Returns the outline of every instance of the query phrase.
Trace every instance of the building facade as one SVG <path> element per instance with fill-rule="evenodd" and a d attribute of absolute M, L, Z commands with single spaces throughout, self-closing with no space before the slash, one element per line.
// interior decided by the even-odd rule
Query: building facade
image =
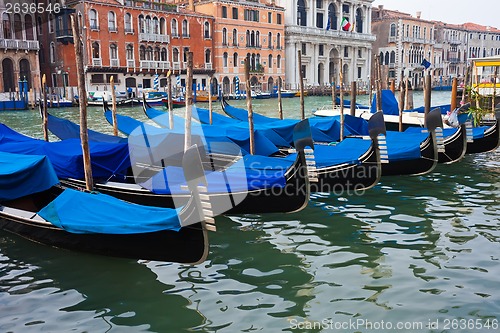
<path fill-rule="evenodd" d="M 15 4 L 20 5 L 17 1 L 2 1 L 0 3 L 0 12 L 2 16 L 2 23 L 0 27 L 0 47 L 2 51 L 0 57 L 0 75 L 2 78 L 0 81 L 0 92 L 8 93 L 12 94 L 19 90 L 19 81 L 26 81 L 28 89 L 40 90 L 40 70 L 38 56 L 40 45 L 37 39 L 37 16 L 33 13 L 23 13 L 14 9 Z"/>
<path fill-rule="evenodd" d="M 456 78 L 463 78 L 467 69 L 467 60 L 468 54 L 467 50 L 468 40 L 468 35 L 467 31 L 463 25 L 456 25 L 440 22 L 436 22 L 436 34 L 435 55 L 432 61 L 435 65 L 434 76 L 434 86 L 447 85 L 451 85 L 451 79 Z"/>
<path fill-rule="evenodd" d="M 83 43 L 86 84 L 88 92 L 109 90 L 110 77 L 114 77 L 115 86 L 118 91 L 125 91 L 129 88 L 139 92 L 144 89 L 154 88 L 154 79 L 157 74 L 160 88 L 166 87 L 167 81 L 166 77 L 168 72 L 181 78 L 179 83 L 174 78 L 173 85 L 185 86 L 185 77 L 187 65 L 187 52 L 193 52 L 193 84 L 206 86 L 209 76 L 213 74 L 213 17 L 178 8 L 176 5 L 130 0 L 123 2 L 110 0 L 108 1 L 76 1 L 68 5 L 71 9 L 61 13 L 55 18 L 56 46 L 56 56 L 50 60 L 63 70 L 63 75 L 68 74 L 67 82 L 57 83 L 76 86 L 75 56 L 69 16 L 73 12 L 77 15 Z"/>
<path fill-rule="evenodd" d="M 443 53 L 441 48 L 438 53 L 435 52 L 436 40 L 436 31 L 435 22 L 421 19 L 419 11 L 415 16 L 397 11 L 384 9 L 382 5 L 377 8 L 373 8 L 372 13 L 372 32 L 378 37 L 373 46 L 374 50 L 380 57 L 380 63 L 382 67 L 382 76 L 391 79 L 395 79 L 397 86 L 404 77 L 408 77 L 413 88 L 422 87 L 424 72 L 424 59 L 433 65 L 432 69 L 440 68 L 439 62 L 432 62 L 439 58 L 439 53 Z"/>
<path fill-rule="evenodd" d="M 466 23 L 463 25 L 466 30 L 468 34 L 467 37 L 467 46 L 468 54 L 470 58 L 486 57 L 491 56 L 500 55 L 500 30 L 492 27 L 479 25 L 474 23 Z"/>
<path fill-rule="evenodd" d="M 375 39 L 371 32 L 371 6 L 372 0 L 353 0 L 348 2 L 337 0 L 278 0 L 277 3 L 285 8 L 285 41 L 287 82 L 291 88 L 297 88 L 299 81 L 298 60 L 297 53 L 301 50 L 303 80 L 306 85 L 327 85 L 333 82 L 339 82 L 340 70 L 343 74 L 344 86 L 352 81 L 357 81 L 359 86 L 365 86 L 369 80 L 372 55 L 372 44 Z"/>
<path fill-rule="evenodd" d="M 174 1 L 174 3 L 182 3 L 186 6 L 192 6 L 196 12 L 210 15 L 215 18 L 214 39 L 214 53 L 215 69 L 214 82 L 221 85 L 224 94 L 231 94 L 235 92 L 238 81 L 243 82 L 244 78 L 244 61 L 247 56 L 250 60 L 250 82 L 253 90 L 271 91 L 275 89 L 279 78 L 285 81 L 285 60 L 284 43 L 285 39 L 284 8 L 277 6 L 274 1 L 266 0 L 242 1 L 220 0 L 202 0 L 198 1 Z M 240 90 L 245 90 L 242 86 Z"/>

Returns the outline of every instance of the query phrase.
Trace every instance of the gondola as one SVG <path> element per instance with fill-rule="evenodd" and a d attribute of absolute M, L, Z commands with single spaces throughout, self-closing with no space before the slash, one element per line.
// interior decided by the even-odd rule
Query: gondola
<path fill-rule="evenodd" d="M 379 134 L 386 133 L 382 115 L 378 115 L 369 120 L 369 136 L 362 138 L 350 138 L 345 140 L 337 145 L 314 144 L 315 182 L 311 182 L 311 192 L 339 192 L 340 189 L 349 191 L 354 189 L 365 190 L 374 186 L 379 182 L 381 174 L 381 165 L 379 149 L 377 138 Z M 281 137 L 275 138 L 281 133 L 286 133 L 290 125 L 285 125 L 280 132 L 274 134 L 270 128 L 255 127 L 254 132 L 265 131 L 265 136 L 278 145 L 289 147 L 281 147 L 281 151 L 286 155 L 291 145 L 289 139 Z M 147 102 L 143 100 L 143 110 L 148 117 L 164 127 L 168 127 L 168 118 L 166 113 L 152 108 Z M 216 121 L 217 125 L 209 126 L 205 125 L 201 126 L 204 132 L 212 131 L 224 133 L 225 128 L 221 127 L 223 121 Z M 248 133 L 248 125 L 229 123 L 228 127 L 234 131 L 239 130 Z M 207 110 L 197 108 L 193 113 L 193 118 L 200 119 L 200 113 L 208 113 Z M 279 158 L 287 160 L 293 159 L 294 155 Z M 106 118 L 110 120 L 109 111 Z M 293 121 L 293 126 L 299 121 Z"/>
<path fill-rule="evenodd" d="M 500 146 L 500 115 L 497 111 L 496 115 L 496 119 L 492 123 L 492 124 L 486 127 L 482 126 L 476 129 L 480 130 L 479 136 L 474 135 L 472 142 L 467 142 L 467 147 L 466 154 L 470 154 L 487 152 L 492 151 L 496 149 Z"/>
<path fill-rule="evenodd" d="M 239 214 L 246 213 L 292 212 L 304 209 L 309 199 L 309 183 L 304 148 L 298 141 L 299 148 L 298 153 L 292 161 L 279 160 L 261 156 L 230 156 L 213 156 L 205 157 L 206 153 L 202 154 L 210 189 L 208 193 L 214 214 L 229 213 Z M 188 192 L 171 189 L 162 178 L 162 173 L 155 174 L 151 181 L 138 184 L 132 182 L 116 181 L 105 181 L 96 182 L 95 186 L 97 190 L 124 200 L 146 205 L 152 205 L 162 207 L 172 207 L 175 200 L 182 203 L 188 200 L 190 196 Z M 170 165 L 169 170 L 177 177 L 175 166 L 176 155 L 181 157 L 184 137 L 175 133 L 156 132 L 161 136 L 169 135 L 168 148 L 171 157 L 166 165 Z M 83 187 L 84 183 L 81 178 L 67 177 L 60 180 L 66 187 L 77 188 Z M 294 134 L 298 140 L 302 137 L 308 137 L 308 123 L 306 121 L 296 126 Z M 48 117 L 49 128 L 57 134 L 61 122 L 54 122 L 55 117 Z M 222 177 L 233 176 L 230 190 L 229 191 Z M 71 128 L 76 129 L 79 125 L 73 124 Z M 67 139 L 68 131 L 60 131 L 65 133 Z M 202 140 L 198 139 L 198 143 L 202 144 Z M 77 136 L 76 130 L 73 137 Z M 93 136 L 89 135 L 91 141 Z M 164 162 L 166 158 L 159 162 Z"/>
<path fill-rule="evenodd" d="M 46 156 L 36 155 L 23 155 L 0 152 L 0 228 L 39 243 L 65 249 L 126 258 L 165 261 L 194 264 L 202 262 L 206 259 L 208 252 L 207 226 L 203 212 L 199 183 L 203 178 L 199 154 L 196 147 L 191 147 L 184 156 L 183 162 L 185 174 L 192 196 L 187 204 L 179 210 L 143 206 L 127 203 L 101 193 L 77 191 L 60 187 L 54 168 Z"/>
<path fill-rule="evenodd" d="M 446 135 L 442 141 L 443 149 L 438 149 L 438 163 L 444 163 L 448 164 L 456 162 L 463 158 L 466 152 L 467 144 L 467 132 L 465 126 L 457 128 L 450 128 L 443 131 Z M 344 132 L 346 136 L 368 135 L 368 131 L 364 124 L 366 121 L 358 117 L 353 117 L 345 114 L 345 128 Z M 224 112 L 231 117 L 238 120 L 243 121 L 248 118 L 246 110 L 231 106 L 227 101 L 222 101 L 222 107 Z M 389 151 L 389 162 L 401 159 L 394 155 L 392 147 L 399 141 L 407 141 L 404 134 L 398 135 L 393 131 L 388 131 L 389 135 L 388 147 Z M 278 119 L 253 114 L 258 123 L 275 123 Z M 311 126 L 317 125 L 324 126 L 324 123 L 330 121 L 337 121 L 335 117 L 319 117 L 318 123 L 312 123 Z M 422 127 L 408 127 L 404 133 L 418 133 L 425 129 Z M 442 120 L 437 120 L 439 123 L 438 128 L 443 128 Z M 421 126 L 424 126 L 425 115 L 422 113 L 422 122 Z M 339 136 L 335 134 L 336 135 L 329 138 L 330 140 L 334 140 Z M 200 117 L 199 121 L 206 122 L 206 117 L 202 118 Z M 372 113 L 367 112 L 367 115 L 372 115 Z M 384 114 L 384 120 L 388 117 Z M 396 136 L 398 140 L 393 140 Z"/>

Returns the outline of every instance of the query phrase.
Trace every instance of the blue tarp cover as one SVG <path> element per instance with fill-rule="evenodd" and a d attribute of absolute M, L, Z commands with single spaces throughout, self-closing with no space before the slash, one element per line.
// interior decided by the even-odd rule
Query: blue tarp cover
<path fill-rule="evenodd" d="M 224 171 L 205 171 L 205 175 L 208 185 L 208 192 L 212 194 L 217 193 L 228 193 L 243 192 L 260 189 L 275 187 L 284 187 L 286 183 L 285 173 L 292 163 L 284 159 L 259 156 L 246 155 L 241 159 Z M 187 191 L 181 190 L 180 186 L 186 184 L 182 168 L 169 166 L 165 168 L 147 181 L 140 185 L 156 194 L 187 194 Z"/>
<path fill-rule="evenodd" d="M 221 152 L 219 143 L 233 143 L 240 147 L 242 154 L 248 154 L 250 143 L 248 131 L 243 131 L 233 128 L 229 128 L 222 130 L 219 128 L 202 127 L 194 122 L 192 125 L 192 135 L 196 135 L 201 137 L 201 141 L 206 142 L 211 152 L 226 153 L 223 149 Z M 130 135 L 136 128 L 142 126 L 150 133 L 165 135 L 169 133 L 184 134 L 184 119 L 177 116 L 175 118 L 176 120 L 173 131 L 167 128 L 158 128 L 144 123 L 127 116 L 117 115 L 118 121 L 118 128 L 123 132 Z M 278 148 L 267 138 L 262 133 L 256 133 L 255 137 L 256 149 L 256 154 L 268 156 L 278 152 Z M 106 112 L 105 115 L 109 123 L 111 119 L 111 112 Z M 161 118 L 168 117 L 168 114 L 158 111 L 162 113 Z"/>
<path fill-rule="evenodd" d="M 316 142 L 334 142 L 340 140 L 340 116 L 332 117 L 317 117 L 309 118 L 313 140 Z M 254 125 L 256 129 L 271 129 L 277 133 L 280 137 L 290 145 L 293 145 L 293 127 L 301 120 L 295 119 L 280 119 L 268 117 L 254 113 Z M 345 121 L 344 135 L 358 135 L 358 132 L 364 128 L 367 130 L 367 124 L 352 118 Z M 237 108 L 227 104 L 225 107 L 226 113 L 235 118 L 232 123 L 242 122 L 247 124 L 248 118 L 248 114 L 245 109 Z M 206 123 L 208 118 L 208 111 L 203 109 L 199 112 L 199 121 Z M 225 117 L 225 123 L 230 124 L 230 118 Z M 214 122 L 214 124 L 219 125 L 219 123 Z M 345 119 L 349 118 L 346 114 Z"/>
<path fill-rule="evenodd" d="M 62 179 L 68 178 L 84 179 L 83 158 L 80 140 L 76 139 L 72 139 L 56 142 L 48 142 L 28 137 L 21 134 L 11 129 L 4 124 L 0 124 L 0 151 L 8 152 L 27 155 L 46 155 L 49 159 L 55 170 L 58 177 Z M 93 177 L 107 179 L 113 176 L 124 176 L 130 165 L 128 144 L 116 144 L 96 142 L 91 141 L 89 144 L 91 155 L 91 160 Z"/>
<path fill-rule="evenodd" d="M 389 161 L 406 160 L 417 159 L 421 157 L 420 144 L 428 137 L 428 133 L 422 133 L 420 128 L 420 132 L 414 133 L 408 132 L 410 133 L 402 132 L 388 131 L 386 136 L 387 140 L 387 146 Z"/>
<path fill-rule="evenodd" d="M 69 232 L 81 234 L 90 233 L 113 234 L 129 234 L 153 232 L 163 230 L 173 230 L 178 231 L 180 227 L 178 216 L 178 211 L 174 209 L 144 206 L 125 202 L 110 196 L 98 193 L 88 193 L 67 189 L 38 213 L 41 217 L 55 225 Z"/>
<path fill-rule="evenodd" d="M 345 163 L 354 164 L 360 163 L 359 158 L 370 148 L 372 141 L 370 140 L 365 140 L 358 138 L 345 138 L 343 141 L 333 145 L 325 145 L 315 144 L 314 151 L 315 160 L 317 168 L 322 168 L 341 164 Z M 296 154 L 291 154 L 285 158 L 290 161 L 296 158 Z"/>
<path fill-rule="evenodd" d="M 420 149 L 420 143 L 425 140 L 427 134 L 418 133 L 410 135 L 387 131 L 387 141 L 389 160 L 391 161 L 420 158 L 421 154 Z M 341 163 L 345 157 L 345 162 L 350 163 L 360 156 L 364 152 L 369 148 L 361 143 L 354 141 L 351 147 L 335 154 L 341 154 L 337 156 L 332 156 L 333 153 L 327 150 L 333 148 L 325 148 L 318 144 L 319 150 L 315 151 L 315 158 L 318 166 L 326 166 Z M 338 140 L 340 136 L 340 123 L 337 117 L 314 117 L 309 119 L 311 127 L 320 130 L 324 130 L 323 134 L 327 136 L 327 140 L 314 140 L 320 142 L 334 142 Z M 368 135 L 368 123 L 366 120 L 348 115 L 345 115 L 345 135 Z M 230 115 L 236 115 L 244 120 L 243 114 L 247 114 L 245 110 L 226 105 L 226 109 Z M 274 119 L 259 115 L 259 119 L 268 119 Z M 353 150 L 358 143 L 360 145 L 359 150 Z M 293 121 L 298 122 L 298 120 L 287 119 L 282 121 Z M 349 154 L 350 149 L 354 154 Z"/>
<path fill-rule="evenodd" d="M 65 119 L 59 118 L 48 113 L 48 129 L 61 140 L 72 139 L 80 139 L 80 126 L 77 124 Z M 116 143 L 126 143 L 127 139 L 120 137 L 102 133 L 88 129 L 88 139 L 91 141 L 101 142 Z"/>
<path fill-rule="evenodd" d="M 46 156 L 30 155 L 32 156 L 0 152 L 0 200 L 10 200 L 46 190 L 57 184 L 58 180 L 57 176 L 52 166 Z"/>
<path fill-rule="evenodd" d="M 389 115 L 399 115 L 399 106 L 394 94 L 391 90 L 387 90 L 385 89 L 381 91 L 382 98 L 381 96 L 382 102 L 382 110 L 384 114 Z M 376 103 L 377 99 L 376 93 L 373 97 L 371 108 L 371 113 L 374 113 L 378 111 Z"/>

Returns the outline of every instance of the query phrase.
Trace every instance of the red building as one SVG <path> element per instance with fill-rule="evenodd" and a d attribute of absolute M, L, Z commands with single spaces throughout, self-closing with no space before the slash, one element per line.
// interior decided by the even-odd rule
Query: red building
<path fill-rule="evenodd" d="M 166 85 L 166 74 L 171 69 L 174 75 L 180 75 L 183 84 L 185 79 L 187 51 L 192 51 L 194 55 L 194 84 L 207 85 L 209 75 L 213 75 L 212 62 L 212 51 L 213 47 L 212 32 L 214 21 L 213 17 L 178 8 L 176 5 L 135 0 L 120 1 L 111 0 L 75 1 L 67 4 L 72 9 L 63 11 L 55 18 L 57 49 L 55 61 L 59 63 L 64 75 L 68 74 L 68 85 L 77 86 L 74 48 L 69 15 L 73 10 L 77 15 L 83 43 L 87 92 L 109 90 L 109 81 L 113 75 L 117 91 L 124 91 L 129 87 L 135 90 L 154 88 L 154 76 L 158 74 L 161 88 Z M 177 81 L 173 79 L 174 87 Z"/>

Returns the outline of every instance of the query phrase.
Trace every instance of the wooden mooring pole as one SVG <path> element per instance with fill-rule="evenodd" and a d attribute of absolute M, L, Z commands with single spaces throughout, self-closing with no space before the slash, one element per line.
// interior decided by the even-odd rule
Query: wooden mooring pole
<path fill-rule="evenodd" d="M 254 133 L 253 112 L 252 103 L 251 90 L 249 70 L 250 65 L 249 64 L 250 59 L 247 57 L 244 62 L 245 77 L 246 93 L 246 100 L 248 112 L 249 136 L 250 134 L 250 154 L 253 155 L 255 154 L 255 144 Z"/>
<path fill-rule="evenodd" d="M 86 190 L 91 191 L 93 190 L 93 181 L 89 148 L 87 126 L 87 97 L 85 83 L 85 78 L 83 62 L 83 49 L 79 31 L 78 21 L 74 13 L 71 17 L 72 30 L 73 34 L 75 49 L 76 64 L 78 87 L 79 96 L 80 102 L 79 101 L 80 119 L 80 136 L 82 148 L 84 170 L 86 186 Z"/>

